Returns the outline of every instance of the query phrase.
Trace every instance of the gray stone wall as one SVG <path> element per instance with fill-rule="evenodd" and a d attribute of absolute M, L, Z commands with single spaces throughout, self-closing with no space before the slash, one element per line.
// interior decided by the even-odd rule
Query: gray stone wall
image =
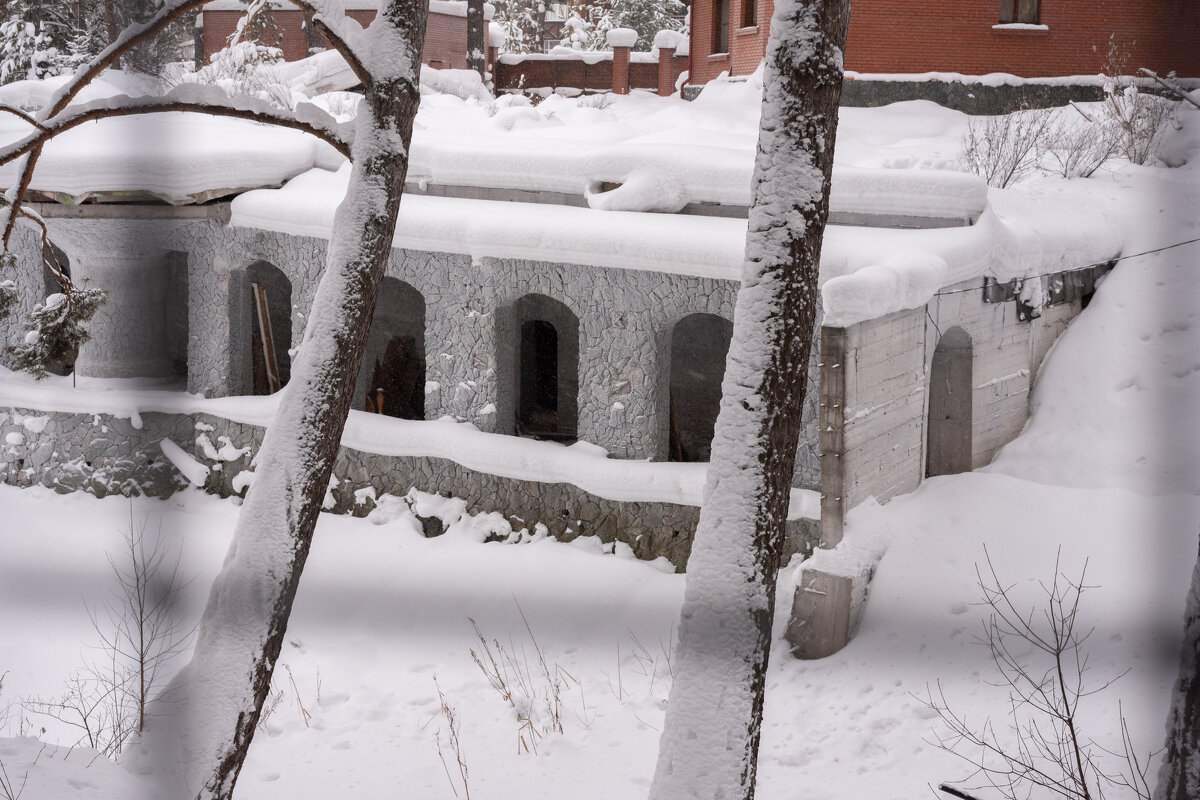
<path fill-rule="evenodd" d="M 41 485 L 59 492 L 85 491 L 100 497 L 113 494 L 167 497 L 188 484 L 162 450 L 160 442 L 167 437 L 210 470 L 204 489 L 222 496 L 245 495 L 251 462 L 263 439 L 263 428 L 205 414 L 191 415 L 146 413 L 133 420 L 105 414 L 46 413 L 34 409 L 0 408 L 0 482 L 23 487 Z M 597 497 L 569 483 L 546 484 L 479 473 L 446 459 L 388 456 L 341 448 L 334 470 L 333 512 L 366 515 L 375 505 L 370 496 L 403 495 L 411 489 L 461 498 L 471 513 L 500 512 L 517 532 L 543 523 L 553 537 L 567 541 L 583 535 L 627 543 L 640 559 L 664 557 L 681 570 L 686 566 L 700 510 L 696 507 L 662 502 L 620 502 Z M 809 521 L 791 522 L 784 557 L 812 550 L 817 526 Z M 430 536 L 439 533 L 438 522 L 425 520 Z"/>
<path fill-rule="evenodd" d="M 449 416 L 489 432 L 512 433 L 516 398 L 516 303 L 523 296 L 540 293 L 564 305 L 578 320 L 578 436 L 620 458 L 665 460 L 668 456 L 671 343 L 675 324 L 692 313 L 708 313 L 732 320 L 738 283 L 655 272 L 393 249 L 385 274 L 413 287 L 425 299 L 425 418 Z M 245 312 L 249 267 L 263 261 L 279 269 L 291 285 L 291 348 L 299 348 L 328 247 L 324 239 L 225 226 L 220 210 L 88 207 L 102 219 L 77 218 L 89 209 L 52 209 L 68 215 L 51 226 L 82 271 L 101 263 L 113 296 L 92 328 L 94 353 L 130 352 L 136 375 L 143 356 L 135 342 L 176 372 L 186 342 L 187 389 L 212 398 L 250 391 L 251 316 Z M 245 465 L 210 459 L 194 425 L 211 426 L 210 445 L 226 435 L 233 444 L 258 449 L 260 430 L 218 419 L 146 414 L 141 427 L 100 414 L 50 414 L 42 432 L 28 430 L 23 420 L 40 413 L 32 409 L 1 410 L 0 433 L 21 435 L 4 446 L 4 482 L 103 493 L 169 494 L 182 482 L 157 445 L 166 436 L 214 466 L 210 489 L 228 494 Z M 586 534 L 627 542 L 642 557 L 664 556 L 683 566 L 699 509 L 658 503 L 617 503 L 597 498 L 569 484 L 537 484 L 476 473 L 444 459 L 398 459 L 344 450 L 337 466 L 339 507 L 363 510 L 349 500 L 357 489 L 403 494 L 410 488 L 462 497 L 476 510 L 499 511 L 522 525 L 542 522 L 560 539 Z M 819 486 L 815 346 L 794 485 L 808 488 Z M 23 232 L 18 242 L 22 311 L 40 300 L 42 284 L 33 235 Z M 136 251 L 137 277 L 149 281 L 148 287 L 120 272 L 122 244 L 132 232 L 146 235 Z M 815 532 L 808 522 L 793 524 L 790 552 L 805 548 Z M 93 358 L 98 376 L 127 375 L 126 365 Z M 0 332 L 10 340 L 23 332 L 17 316 L 0 322 Z M 157 375 L 165 371 L 153 365 L 143 371 Z M 146 311 L 159 302 L 164 313 Z"/>
<path fill-rule="evenodd" d="M 579 319 L 578 437 L 606 449 L 614 458 L 667 459 L 671 336 L 675 323 L 691 313 L 713 313 L 732 321 L 737 282 L 670 274 L 522 260 L 483 258 L 395 249 L 385 273 L 414 287 L 425 299 L 426 418 L 449 416 L 489 432 L 513 433 L 516 379 L 514 303 L 527 294 L 540 294 L 564 304 Z M 325 256 L 325 240 L 203 223 L 190 225 L 172 246 L 189 251 L 189 295 L 191 299 L 188 390 L 214 397 L 247 392 L 242 352 L 249 347 L 250 333 L 231 310 L 232 288 L 249 265 L 264 260 L 283 271 L 292 282 L 292 347 L 298 347 Z M 819 483 L 819 461 L 816 456 L 816 392 L 805 408 L 806 431 L 798 461 L 796 485 L 814 489 Z M 815 387 L 815 368 L 810 364 L 810 385 Z"/>
<path fill-rule="evenodd" d="M 1024 83 L 1009 85 L 991 85 L 976 81 L 935 80 L 907 81 L 861 79 L 844 81 L 840 105 L 846 107 L 875 107 L 908 100 L 928 100 L 948 108 L 973 115 L 995 115 L 1009 113 L 1025 108 L 1046 108 L 1064 106 L 1071 102 L 1093 102 L 1105 99 L 1102 87 L 1089 84 L 1072 84 Z M 703 91 L 703 85 L 685 85 L 682 92 L 683 100 L 693 100 Z M 1155 94 L 1163 93 L 1159 87 L 1148 85 L 1138 89 Z"/>

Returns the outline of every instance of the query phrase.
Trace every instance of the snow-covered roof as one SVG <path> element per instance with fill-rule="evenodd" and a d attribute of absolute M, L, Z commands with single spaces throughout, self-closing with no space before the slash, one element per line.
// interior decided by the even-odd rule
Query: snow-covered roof
<path fill-rule="evenodd" d="M 414 130 L 409 178 L 418 184 L 572 195 L 588 208 L 409 195 L 402 205 L 397 247 L 632 269 L 644 269 L 739 280 L 744 244 L 745 220 L 664 213 L 709 204 L 748 206 L 761 88 L 754 80 L 711 84 L 694 103 L 647 94 L 571 99 L 552 95 L 536 107 L 522 96 L 491 97 L 445 70 L 422 82 L 426 93 Z M 921 100 L 876 109 L 841 109 L 831 205 L 832 219 L 863 223 L 900 217 L 959 223 L 959 227 L 912 230 L 830 227 L 822 267 L 826 319 L 846 324 L 922 304 L 941 287 L 985 275 L 1006 278 L 1066 270 L 1118 254 L 1122 223 L 1109 215 L 1094 181 L 1066 202 L 1037 200 L 1024 192 L 991 192 L 959 163 L 966 116 Z M 103 192 L 146 192 L 172 203 L 202 200 L 256 187 L 285 187 L 244 193 L 233 203 L 233 224 L 325 237 L 345 185 L 344 161 L 331 147 L 294 132 L 240 121 L 174 114 L 111 120 L 75 128 L 45 148 L 32 188 L 81 198 Z M 338 56 L 329 53 L 287 66 L 286 79 L 300 95 L 345 78 Z M 0 86 L 0 101 L 36 106 L 55 81 Z M 80 101 L 143 89 L 118 74 L 90 88 Z M 25 134 L 24 121 L 0 116 L 0 138 Z M 354 95 L 317 96 L 329 108 L 333 96 L 352 109 Z M 12 166 L 0 169 L 0 185 L 12 185 L 16 173 Z"/>

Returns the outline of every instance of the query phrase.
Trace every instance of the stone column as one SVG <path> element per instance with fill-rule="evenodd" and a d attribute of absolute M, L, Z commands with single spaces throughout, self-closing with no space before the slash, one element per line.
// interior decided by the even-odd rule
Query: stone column
<path fill-rule="evenodd" d="M 631 50 L 637 39 L 637 32 L 627 28 L 615 28 L 608 31 L 606 35 L 608 44 L 613 48 L 612 77 L 612 93 L 624 95 L 629 92 L 629 65 Z"/>
<path fill-rule="evenodd" d="M 181 309 L 170 309 L 168 299 L 170 272 L 167 267 L 165 240 L 180 223 L 167 219 L 86 219 L 52 218 L 47 221 L 53 241 L 68 254 L 72 282 L 78 286 L 104 289 L 109 295 L 89 325 L 91 339 L 82 347 L 76 363 L 76 373 L 82 376 L 113 378 L 171 376 L 175 370 L 169 348 L 167 313 L 187 313 Z"/>

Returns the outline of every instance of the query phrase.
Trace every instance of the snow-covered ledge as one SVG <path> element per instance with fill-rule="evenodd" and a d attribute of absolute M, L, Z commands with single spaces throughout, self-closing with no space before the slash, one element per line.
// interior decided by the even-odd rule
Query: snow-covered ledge
<path fill-rule="evenodd" d="M 848 529 L 844 538 L 833 548 L 816 550 L 811 558 L 805 561 L 798 573 L 786 636 L 794 656 L 803 659 L 816 659 L 832 655 L 847 645 L 857 628 L 865 608 L 869 585 L 876 568 L 887 549 L 889 539 L 877 532 Z"/>

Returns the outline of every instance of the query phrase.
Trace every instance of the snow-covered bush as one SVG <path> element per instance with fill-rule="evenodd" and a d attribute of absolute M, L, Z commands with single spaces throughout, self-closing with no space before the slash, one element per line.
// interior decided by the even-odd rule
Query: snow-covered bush
<path fill-rule="evenodd" d="M 1081 731 L 1081 704 L 1111 686 L 1120 676 L 1093 676 L 1088 667 L 1088 640 L 1092 633 L 1080 618 L 1082 594 L 1096 586 L 1086 584 L 1086 561 L 1077 580 L 1064 575 L 1058 560 L 1052 580 L 1040 583 L 1040 607 L 1023 607 L 1021 583 L 1000 580 L 988 554 L 986 570 L 975 565 L 987 616 L 977 643 L 989 650 L 997 676 L 989 683 L 1009 692 L 1001 714 L 1007 718 L 1003 724 L 971 719 L 951 706 L 939 683 L 936 695 L 931 689 L 923 703 L 940 718 L 944 728 L 931 743 L 969 763 L 971 773 L 964 781 L 974 781 L 972 788 L 988 788 L 1008 800 L 1037 796 L 1102 800 L 1108 792 L 1141 800 L 1150 800 L 1149 771 L 1151 754 L 1139 757 L 1119 705 L 1117 711 L 1117 728 L 1111 738 L 1120 742 L 1121 749 L 1107 748 Z"/>
<path fill-rule="evenodd" d="M 1066 178 L 1089 177 L 1112 157 L 1118 149 L 1117 133 L 1111 119 L 1103 112 L 1090 114 L 1076 106 L 1072 106 L 1079 112 L 1077 119 L 1063 118 L 1047 132 L 1046 150 L 1057 173 Z"/>
<path fill-rule="evenodd" d="M 16 258 L 12 253 L 6 252 L 0 255 L 0 321 L 12 313 L 18 302 L 19 298 L 15 277 Z"/>
<path fill-rule="evenodd" d="M 1118 148 L 1131 163 L 1142 165 L 1154 159 L 1168 126 L 1176 122 L 1177 102 L 1142 91 L 1128 68 L 1128 50 L 1116 44 L 1115 35 L 1110 38 L 1109 49 L 1103 72 L 1106 112 L 1114 127 Z"/>
<path fill-rule="evenodd" d="M 1177 105 L 1175 101 L 1140 91 L 1130 78 L 1118 78 L 1105 84 L 1107 113 L 1114 126 L 1119 149 L 1131 163 L 1142 165 L 1153 160 L 1169 126 L 1175 123 Z"/>
<path fill-rule="evenodd" d="M 80 347 L 91 336 L 83 325 L 92 318 L 107 296 L 104 290 L 73 288 L 69 294 L 59 293 L 49 296 L 44 303 L 36 306 L 26 319 L 27 332 L 22 343 L 6 347 L 6 353 L 12 357 L 14 368 L 30 373 L 40 380 L 50 371 L 74 364 Z"/>
<path fill-rule="evenodd" d="M 276 68 L 284 61 L 281 49 L 264 45 L 254 41 L 239 41 L 220 50 L 211 57 L 211 63 L 196 71 L 179 75 L 172 80 L 179 83 L 195 83 L 219 86 L 232 96 L 238 95 L 255 97 L 266 100 L 282 108 L 292 108 L 291 90 Z"/>
<path fill-rule="evenodd" d="M 52 44 L 50 36 L 38 26 L 17 16 L 12 16 L 0 24 L 0 83 L 4 84 L 23 79 L 38 79 L 67 72 L 71 66 L 68 54 L 62 53 Z"/>
<path fill-rule="evenodd" d="M 1049 133 L 1054 127 L 1053 112 L 1026 109 L 1007 115 L 970 118 L 963 142 L 963 162 L 968 170 L 984 178 L 990 186 L 1002 188 L 1021 179 L 1034 171 L 1045 152 Z"/>

